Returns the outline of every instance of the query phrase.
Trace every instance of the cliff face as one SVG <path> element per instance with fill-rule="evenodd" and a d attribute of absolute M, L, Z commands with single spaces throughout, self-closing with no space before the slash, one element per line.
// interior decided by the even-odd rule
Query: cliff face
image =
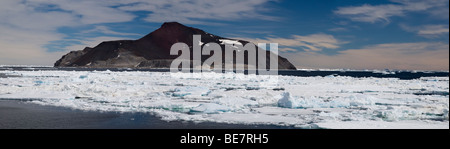
<path fill-rule="evenodd" d="M 201 43 L 218 43 L 222 48 L 222 59 L 225 60 L 225 44 L 224 40 L 229 40 L 238 42 L 244 45 L 250 42 L 246 41 L 229 39 L 207 33 L 202 30 L 185 26 L 176 22 L 170 22 L 168 23 L 164 23 L 160 28 L 138 40 L 132 40 L 110 41 L 104 42 L 93 48 L 88 47 L 80 51 L 73 51 L 65 55 L 55 63 L 55 67 L 80 67 L 103 68 L 121 68 L 125 67 L 130 68 L 169 68 L 172 61 L 178 57 L 177 55 L 170 55 L 170 50 L 173 44 L 180 42 L 185 43 L 190 47 L 192 58 L 193 35 L 201 35 Z M 278 59 L 278 69 L 297 69 L 286 59 L 279 56 Z M 202 61 L 206 60 L 209 56 L 202 56 Z M 267 57 L 272 53 L 267 51 Z"/>

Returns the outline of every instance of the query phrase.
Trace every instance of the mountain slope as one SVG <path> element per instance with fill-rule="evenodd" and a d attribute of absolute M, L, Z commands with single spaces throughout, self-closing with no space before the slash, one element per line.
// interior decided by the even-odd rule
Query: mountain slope
<path fill-rule="evenodd" d="M 229 39 L 211 34 L 199 29 L 188 27 L 176 22 L 169 22 L 163 24 L 160 28 L 138 40 L 129 40 L 111 41 L 103 42 L 93 48 L 88 47 L 80 51 L 73 51 L 65 55 L 55 63 L 55 67 L 80 67 L 103 68 L 115 68 L 119 67 L 138 68 L 169 68 L 172 61 L 178 57 L 178 55 L 170 55 L 170 50 L 173 44 L 180 42 L 185 43 L 190 47 L 192 59 L 193 35 L 201 35 L 202 46 L 206 43 L 218 43 L 222 48 L 222 60 L 225 60 L 225 41 L 232 41 L 240 43 L 244 45 L 250 42 L 246 41 Z M 297 69 L 286 59 L 279 56 L 278 59 L 278 69 Z M 206 60 L 209 56 L 202 56 L 202 61 Z M 266 51 L 267 58 L 271 52 Z M 246 52 L 245 55 L 247 57 Z"/>

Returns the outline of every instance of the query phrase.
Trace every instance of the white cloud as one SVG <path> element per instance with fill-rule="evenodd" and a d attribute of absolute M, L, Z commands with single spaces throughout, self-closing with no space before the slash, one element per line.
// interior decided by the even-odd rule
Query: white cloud
<path fill-rule="evenodd" d="M 80 23 L 85 24 L 94 24 L 109 23 L 128 22 L 138 17 L 131 12 L 140 11 L 145 12 L 147 16 L 144 20 L 150 22 L 155 22 L 159 23 L 171 21 L 176 21 L 188 24 L 193 24 L 206 23 L 205 19 L 212 20 L 226 20 L 230 21 L 235 20 L 250 19 L 269 20 L 273 20 L 277 18 L 267 15 L 262 15 L 261 12 L 268 11 L 269 8 L 263 6 L 271 1 L 278 1 L 276 0 L 199 0 L 115 0 L 79 0 L 75 1 L 71 0 L 25 0 L 25 4 L 35 7 L 52 5 L 57 8 L 63 11 L 69 12 L 80 18 Z"/>
<path fill-rule="evenodd" d="M 348 7 L 342 7 L 335 11 L 336 14 L 341 15 L 348 17 L 352 20 L 354 21 L 365 22 L 374 23 L 378 21 L 390 22 L 389 17 L 395 16 L 399 16 L 404 14 L 402 7 L 397 5 L 382 5 L 378 6 L 366 5 L 362 5 L 364 6 Z"/>
<path fill-rule="evenodd" d="M 0 64 L 27 64 L 50 65 L 55 61 L 54 58 L 63 53 L 57 52 L 48 53 L 46 49 L 42 47 L 52 41 L 58 40 L 64 37 L 64 35 L 56 32 L 56 28 L 63 26 L 71 26 L 75 24 L 76 20 L 70 13 L 64 12 L 57 12 L 49 11 L 51 12 L 38 11 L 32 6 L 22 1 L 10 0 L 2 0 L 0 3 Z"/>
<path fill-rule="evenodd" d="M 279 48 L 279 51 L 284 52 L 297 52 L 297 50 L 292 48 Z"/>
<path fill-rule="evenodd" d="M 278 43 L 280 47 L 281 46 L 292 47 L 290 48 L 285 50 L 287 51 L 291 51 L 294 49 L 292 48 L 302 49 L 306 51 L 320 51 L 324 49 L 335 49 L 339 48 L 340 44 L 344 44 L 345 42 L 337 40 L 334 36 L 326 34 L 312 34 L 310 35 L 303 36 L 299 35 L 294 35 L 290 38 L 270 37 L 263 39 L 255 38 L 257 39 L 245 38 L 235 38 L 250 41 L 254 43 Z"/>
<path fill-rule="evenodd" d="M 62 56 L 66 52 L 47 52 L 47 49 L 43 48 L 46 43 L 63 38 L 64 35 L 56 33 L 45 31 L 27 30 L 8 27 L 0 25 L 0 64 L 6 64 L 10 65 L 15 64 L 27 65 L 31 64 L 36 65 L 51 65 L 55 62 L 57 58 Z"/>
<path fill-rule="evenodd" d="M 442 12 L 448 12 L 448 0 L 425 0 L 427 1 L 419 0 L 391 0 L 393 4 L 372 5 L 366 4 L 361 6 L 357 6 L 341 7 L 334 11 L 335 14 L 346 17 L 354 21 L 363 22 L 373 23 L 378 22 L 383 22 L 390 23 L 390 18 L 396 16 L 403 16 L 407 13 L 412 12 L 424 12 L 433 15 L 442 14 Z M 444 15 L 439 17 L 448 19 L 448 13 Z"/>
<path fill-rule="evenodd" d="M 71 14 L 67 12 L 60 12 L 50 11 L 48 12 L 38 11 L 31 5 L 24 3 L 20 1 L 12 0 L 2 0 L 0 3 L 0 18 L 1 20 L 0 25 L 3 25 L 23 29 L 38 30 L 42 30 L 49 31 L 54 30 L 58 27 L 65 26 L 73 26 L 76 22 L 76 18 Z"/>
<path fill-rule="evenodd" d="M 27 0 L 25 3 L 35 8 L 39 6 L 47 6 L 52 5 L 58 9 L 62 11 L 71 13 L 74 16 L 78 17 L 79 21 L 78 23 L 83 24 L 93 24 L 110 23 L 114 23 L 127 22 L 133 20 L 136 16 L 133 14 L 114 8 L 113 8 L 127 3 L 128 1 L 121 2 L 117 0 L 79 0 L 75 1 L 71 0 Z"/>
<path fill-rule="evenodd" d="M 428 25 L 424 26 L 422 29 L 421 28 L 418 32 L 419 35 L 426 36 L 440 35 L 444 34 L 449 33 L 449 26 L 447 25 Z"/>
<path fill-rule="evenodd" d="M 359 49 L 352 49 L 341 51 L 336 55 L 328 55 L 315 52 L 300 52 L 284 55 L 299 68 L 331 68 L 335 69 L 339 68 L 358 69 L 391 69 L 414 70 L 449 70 L 449 44 L 437 42 L 420 42 L 418 43 L 404 43 L 380 44 L 366 47 Z"/>
<path fill-rule="evenodd" d="M 348 29 L 343 27 L 337 27 L 329 29 L 329 31 L 335 32 L 339 32 L 348 31 Z"/>
<path fill-rule="evenodd" d="M 133 11 L 145 11 L 150 12 L 145 20 L 149 22 L 163 22 L 176 21 L 188 24 L 200 24 L 211 23 L 208 21 L 203 20 L 224 20 L 229 21 L 247 19 L 270 20 L 276 20 L 277 18 L 259 13 L 265 11 L 262 6 L 264 6 L 267 2 L 275 0 L 244 0 L 246 1 L 238 0 L 156 0 L 152 1 L 141 1 L 127 6 L 119 7 L 120 10 Z"/>
<path fill-rule="evenodd" d="M 415 27 L 409 26 L 404 24 L 400 24 L 400 27 L 404 30 L 409 32 L 413 32 L 420 36 L 427 38 L 436 38 L 444 36 L 442 35 L 447 35 L 448 37 L 449 30 L 449 26 L 447 25 L 426 25 Z"/>
<path fill-rule="evenodd" d="M 81 31 L 80 34 L 95 33 L 100 33 L 112 35 L 127 36 L 142 36 L 141 34 L 131 33 L 127 33 L 117 32 L 110 29 L 106 26 L 95 26 L 94 28 L 89 30 Z"/>

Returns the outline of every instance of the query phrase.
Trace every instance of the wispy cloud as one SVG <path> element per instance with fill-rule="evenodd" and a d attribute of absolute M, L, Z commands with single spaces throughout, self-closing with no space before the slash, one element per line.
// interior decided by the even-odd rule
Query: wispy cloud
<path fill-rule="evenodd" d="M 56 28 L 63 26 L 72 26 L 76 19 L 70 13 L 64 12 L 57 12 L 37 11 L 31 6 L 20 1 L 12 0 L 2 0 L 0 3 L 0 64 L 40 64 L 44 65 L 51 64 L 55 56 L 63 54 L 57 52 L 51 53 L 47 53 L 44 45 L 52 41 L 58 40 L 64 37 L 66 35 L 56 32 Z"/>
<path fill-rule="evenodd" d="M 354 21 L 361 22 L 366 22 L 370 23 L 381 22 L 390 23 L 390 18 L 397 16 L 404 16 L 410 12 L 423 12 L 434 15 L 441 14 L 446 11 L 447 13 L 449 4 L 448 0 L 431 0 L 427 1 L 419 0 L 390 0 L 394 3 L 390 4 L 373 5 L 367 4 L 361 6 L 357 6 L 341 7 L 334 11 L 334 13 L 340 16 L 346 17 Z M 448 19 L 448 13 L 440 17 Z"/>
<path fill-rule="evenodd" d="M 289 38 L 273 37 L 269 37 L 261 39 L 259 38 L 238 38 L 236 39 L 241 39 L 253 42 L 254 43 L 278 43 L 280 47 L 281 46 L 285 47 L 289 47 L 287 50 L 287 48 L 283 51 L 292 51 L 296 49 L 307 51 L 320 51 L 324 49 L 335 49 L 339 48 L 340 45 L 345 43 L 347 42 L 340 41 L 337 39 L 332 35 L 325 34 L 319 33 L 321 34 L 313 34 L 304 36 L 298 35 L 293 35 Z"/>
<path fill-rule="evenodd" d="M 120 10 L 131 11 L 141 11 L 150 12 L 144 20 L 150 22 L 161 22 L 176 21 L 188 24 L 199 24 L 212 23 L 209 21 L 204 20 L 229 21 L 247 19 L 270 20 L 277 20 L 278 18 L 268 15 L 261 14 L 266 11 L 268 7 L 264 7 L 268 2 L 277 0 L 203 0 L 155 0 L 153 1 L 143 0 L 126 6 L 119 7 Z"/>
<path fill-rule="evenodd" d="M 106 26 L 95 26 L 94 28 L 89 30 L 81 31 L 80 34 L 97 33 L 101 33 L 111 35 L 128 36 L 142 36 L 141 34 L 131 33 L 127 33 L 117 32 L 110 29 Z"/>
<path fill-rule="evenodd" d="M 289 48 L 279 48 L 279 51 L 284 52 L 297 52 L 298 50 L 297 49 Z"/>
<path fill-rule="evenodd" d="M 329 31 L 335 32 L 339 32 L 348 31 L 348 29 L 343 27 L 337 27 L 329 29 Z"/>
<path fill-rule="evenodd" d="M 77 18 L 69 12 L 55 11 L 42 11 L 35 8 L 39 6 L 37 6 L 22 2 L 23 1 L 9 0 L 2 0 L 0 3 L 0 18 L 1 20 L 0 25 L 6 26 L 23 29 L 35 30 L 50 31 L 54 30 L 59 27 L 64 26 L 72 26 L 77 25 Z"/>
<path fill-rule="evenodd" d="M 52 41 L 58 40 L 64 37 L 64 35 L 52 32 L 45 31 L 39 30 L 19 29 L 0 25 L 0 64 L 9 64 L 7 65 L 16 64 L 20 64 L 27 65 L 25 64 L 46 65 L 51 65 L 55 60 L 57 58 L 64 54 L 66 52 L 54 52 L 48 53 L 44 46 L 48 43 Z"/>
<path fill-rule="evenodd" d="M 115 8 L 124 4 L 130 3 L 131 1 L 105 0 L 94 0 L 96 1 L 88 0 L 80 0 L 76 1 L 70 0 L 26 0 L 22 3 L 28 6 L 32 9 L 36 11 L 40 11 L 35 9 L 38 8 L 44 9 L 42 11 L 65 12 L 69 13 L 77 18 L 77 24 L 90 24 L 113 23 L 127 22 L 135 19 L 137 15 Z M 53 6 L 54 7 L 46 8 L 49 6 Z M 45 7 L 39 7 L 43 5 Z"/>
<path fill-rule="evenodd" d="M 425 25 L 427 26 L 423 26 L 423 28 L 421 28 L 418 32 L 419 35 L 424 36 L 434 36 L 438 35 L 447 34 L 449 33 L 449 26 L 447 25 Z"/>
<path fill-rule="evenodd" d="M 339 51 L 337 55 L 330 55 L 314 52 L 302 52 L 292 53 L 284 55 L 289 59 L 299 68 L 336 68 L 363 69 L 391 69 L 414 70 L 449 70 L 449 44 L 437 42 L 420 42 L 418 43 L 400 43 L 380 44 L 369 46 L 359 49 L 352 49 L 341 51 Z"/>
<path fill-rule="evenodd" d="M 65 12 L 76 17 L 79 24 L 92 24 L 130 22 L 138 16 L 132 13 L 138 11 L 147 15 L 145 21 L 158 23 L 170 21 L 176 21 L 188 24 L 194 24 L 209 23 L 205 20 L 229 21 L 247 19 L 270 20 L 277 20 L 277 18 L 269 15 L 264 15 L 263 12 L 268 12 L 269 8 L 265 7 L 269 2 L 278 0 L 248 0 L 244 1 L 240 0 L 150 0 L 79 0 L 75 1 L 71 0 L 24 0 L 21 4 L 30 8 L 35 11 Z M 0 4 L 6 4 L 8 7 L 8 2 L 0 2 Z"/>
<path fill-rule="evenodd" d="M 400 27 L 404 30 L 409 32 L 413 32 L 420 36 L 427 38 L 438 38 L 443 36 L 446 35 L 448 36 L 449 31 L 449 27 L 450 26 L 441 24 L 442 25 L 426 25 L 415 27 L 404 24 L 400 24 Z"/>

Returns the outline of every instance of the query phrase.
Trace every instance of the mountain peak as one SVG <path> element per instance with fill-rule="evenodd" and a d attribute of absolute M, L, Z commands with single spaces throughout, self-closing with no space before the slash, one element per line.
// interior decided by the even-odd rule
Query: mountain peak
<path fill-rule="evenodd" d="M 177 42 L 192 43 L 188 41 L 193 38 L 192 37 L 192 36 L 197 34 L 198 35 L 204 35 L 207 33 L 202 30 L 195 28 L 186 26 L 178 22 L 166 22 L 162 24 L 160 28 L 149 34 L 138 40 L 145 42 L 151 41 L 149 40 L 155 41 L 156 44 L 167 44 L 163 46 L 171 48 L 170 47 L 173 42 Z"/>
<path fill-rule="evenodd" d="M 166 22 L 162 24 L 161 28 L 168 27 L 188 27 L 178 22 Z"/>

